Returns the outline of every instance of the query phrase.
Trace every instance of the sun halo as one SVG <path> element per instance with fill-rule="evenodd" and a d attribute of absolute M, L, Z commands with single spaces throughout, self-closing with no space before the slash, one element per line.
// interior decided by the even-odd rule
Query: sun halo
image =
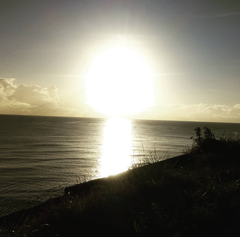
<path fill-rule="evenodd" d="M 87 100 L 89 105 L 96 110 L 108 116 L 120 116 L 136 114 L 145 110 L 153 104 L 153 91 L 150 71 L 146 62 L 134 51 L 124 47 L 115 47 L 103 52 L 93 63 L 87 76 L 86 84 Z"/>

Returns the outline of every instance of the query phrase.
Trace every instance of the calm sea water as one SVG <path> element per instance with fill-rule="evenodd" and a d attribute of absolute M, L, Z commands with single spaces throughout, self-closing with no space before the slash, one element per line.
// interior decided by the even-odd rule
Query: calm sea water
<path fill-rule="evenodd" d="M 15 116 L 0 115 L 0 216 L 2 216 L 21 209 L 30 207 L 51 198 L 63 194 L 64 187 L 88 180 L 103 177 L 126 170 L 135 164 L 150 158 L 153 151 L 161 158 L 164 159 L 182 154 L 183 151 L 192 145 L 193 141 L 189 138 L 195 135 L 194 129 L 198 126 L 202 127 L 207 126 L 211 129 L 216 136 L 220 136 L 226 133 L 234 137 L 240 135 L 240 124 L 209 123 L 193 122 L 153 121 L 148 121 L 117 119 L 106 120 L 102 119 L 76 118 Z"/>

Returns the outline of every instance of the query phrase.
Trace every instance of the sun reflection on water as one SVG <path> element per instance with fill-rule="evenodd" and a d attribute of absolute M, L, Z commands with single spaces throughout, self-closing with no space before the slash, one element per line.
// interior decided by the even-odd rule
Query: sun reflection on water
<path fill-rule="evenodd" d="M 107 120 L 103 131 L 103 139 L 102 154 L 99 166 L 100 170 L 99 171 L 101 177 L 104 177 L 122 172 L 126 170 L 130 167 L 132 158 L 131 159 L 132 145 L 132 124 L 130 120 L 119 118 L 112 118 Z"/>

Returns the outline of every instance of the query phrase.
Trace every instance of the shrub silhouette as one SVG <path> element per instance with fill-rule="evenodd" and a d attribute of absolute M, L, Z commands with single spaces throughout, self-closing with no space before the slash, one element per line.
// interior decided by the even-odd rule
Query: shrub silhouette
<path fill-rule="evenodd" d="M 239 140 L 235 140 L 227 139 L 224 137 L 216 138 L 212 131 L 206 126 L 202 129 L 204 129 L 203 135 L 202 137 L 202 132 L 200 127 L 195 128 L 196 137 L 194 140 L 195 143 L 192 148 L 192 151 L 203 153 L 220 153 L 225 152 L 233 154 L 234 153 L 239 152 Z"/>

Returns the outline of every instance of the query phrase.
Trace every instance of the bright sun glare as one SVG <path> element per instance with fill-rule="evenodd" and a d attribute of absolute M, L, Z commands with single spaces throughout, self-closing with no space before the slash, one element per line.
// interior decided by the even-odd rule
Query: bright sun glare
<path fill-rule="evenodd" d="M 151 106 L 153 102 L 153 90 L 151 80 L 151 75 L 147 64 L 136 52 L 124 47 L 116 47 L 108 50 L 101 54 L 94 62 L 88 74 L 86 83 L 87 99 L 91 107 L 106 115 L 115 116 L 129 115 L 141 112 Z"/>
<path fill-rule="evenodd" d="M 132 124 L 130 120 L 117 118 L 111 118 L 106 121 L 103 132 L 103 138 L 102 155 L 99 166 L 100 176 L 104 177 L 122 172 L 128 169 L 131 165 L 132 159 L 131 160 L 132 148 Z"/>

